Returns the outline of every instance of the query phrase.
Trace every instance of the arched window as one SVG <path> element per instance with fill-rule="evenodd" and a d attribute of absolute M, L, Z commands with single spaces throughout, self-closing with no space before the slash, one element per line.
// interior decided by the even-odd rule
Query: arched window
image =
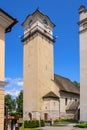
<path fill-rule="evenodd" d="M 32 113 L 29 112 L 29 117 L 31 121 L 32 119 Z"/>

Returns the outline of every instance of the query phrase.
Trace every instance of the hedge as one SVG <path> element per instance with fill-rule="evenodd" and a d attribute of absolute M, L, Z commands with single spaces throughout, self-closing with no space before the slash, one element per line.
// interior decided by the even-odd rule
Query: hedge
<path fill-rule="evenodd" d="M 25 120 L 24 123 L 24 128 L 35 128 L 41 126 L 41 127 L 45 126 L 45 124 L 44 120 L 39 120 L 41 121 L 37 120 Z"/>

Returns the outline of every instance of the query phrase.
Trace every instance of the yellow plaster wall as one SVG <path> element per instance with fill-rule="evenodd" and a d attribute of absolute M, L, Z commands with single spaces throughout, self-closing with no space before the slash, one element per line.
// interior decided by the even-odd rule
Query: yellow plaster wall
<path fill-rule="evenodd" d="M 0 88 L 0 130 L 3 130 L 4 126 L 4 90 L 1 90 Z"/>
<path fill-rule="evenodd" d="M 4 81 L 4 59 L 5 58 L 4 51 L 4 29 L 0 24 L 0 81 Z M 4 128 L 4 90 L 0 89 L 0 130 L 3 130 Z M 1 85 L 0 87 L 2 87 Z"/>
<path fill-rule="evenodd" d="M 0 25 L 0 81 L 4 81 L 4 56 L 5 58 L 4 52 L 5 54 L 4 49 L 4 30 Z"/>

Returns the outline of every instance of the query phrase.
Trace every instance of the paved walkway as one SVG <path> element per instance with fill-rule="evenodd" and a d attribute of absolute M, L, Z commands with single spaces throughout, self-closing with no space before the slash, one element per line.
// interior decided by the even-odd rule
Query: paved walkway
<path fill-rule="evenodd" d="M 87 130 L 87 128 L 78 128 L 71 126 L 73 125 L 69 125 L 67 126 L 55 127 L 47 126 L 42 128 L 42 130 Z"/>

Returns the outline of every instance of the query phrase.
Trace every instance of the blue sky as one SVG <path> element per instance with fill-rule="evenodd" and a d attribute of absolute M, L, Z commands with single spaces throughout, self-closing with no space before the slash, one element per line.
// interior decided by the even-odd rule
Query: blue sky
<path fill-rule="evenodd" d="M 6 46 L 5 67 L 5 75 L 6 81 L 10 82 L 9 83 L 6 87 L 5 89 L 6 93 L 9 93 L 13 95 L 13 96 L 17 96 L 21 89 L 23 89 L 23 46 L 19 37 L 23 35 L 23 28 L 21 25 L 24 20 L 25 20 L 26 16 L 30 14 L 34 11 L 39 7 L 39 8 L 44 14 L 48 15 L 53 22 L 56 26 L 54 29 L 54 36 L 56 36 L 58 37 L 54 45 L 54 72 L 57 74 L 61 75 L 70 79 L 73 81 L 80 81 L 80 76 L 79 68 L 80 70 L 79 59 L 79 37 L 78 33 L 79 29 L 77 22 L 78 24 L 79 18 L 78 10 L 80 6 L 81 5 L 85 5 L 87 8 L 87 0 L 6 0 L 0 0 L 0 8 L 1 8 L 9 14 L 17 19 L 19 22 L 13 27 L 11 32 L 6 34 L 5 38 L 6 42 Z"/>

